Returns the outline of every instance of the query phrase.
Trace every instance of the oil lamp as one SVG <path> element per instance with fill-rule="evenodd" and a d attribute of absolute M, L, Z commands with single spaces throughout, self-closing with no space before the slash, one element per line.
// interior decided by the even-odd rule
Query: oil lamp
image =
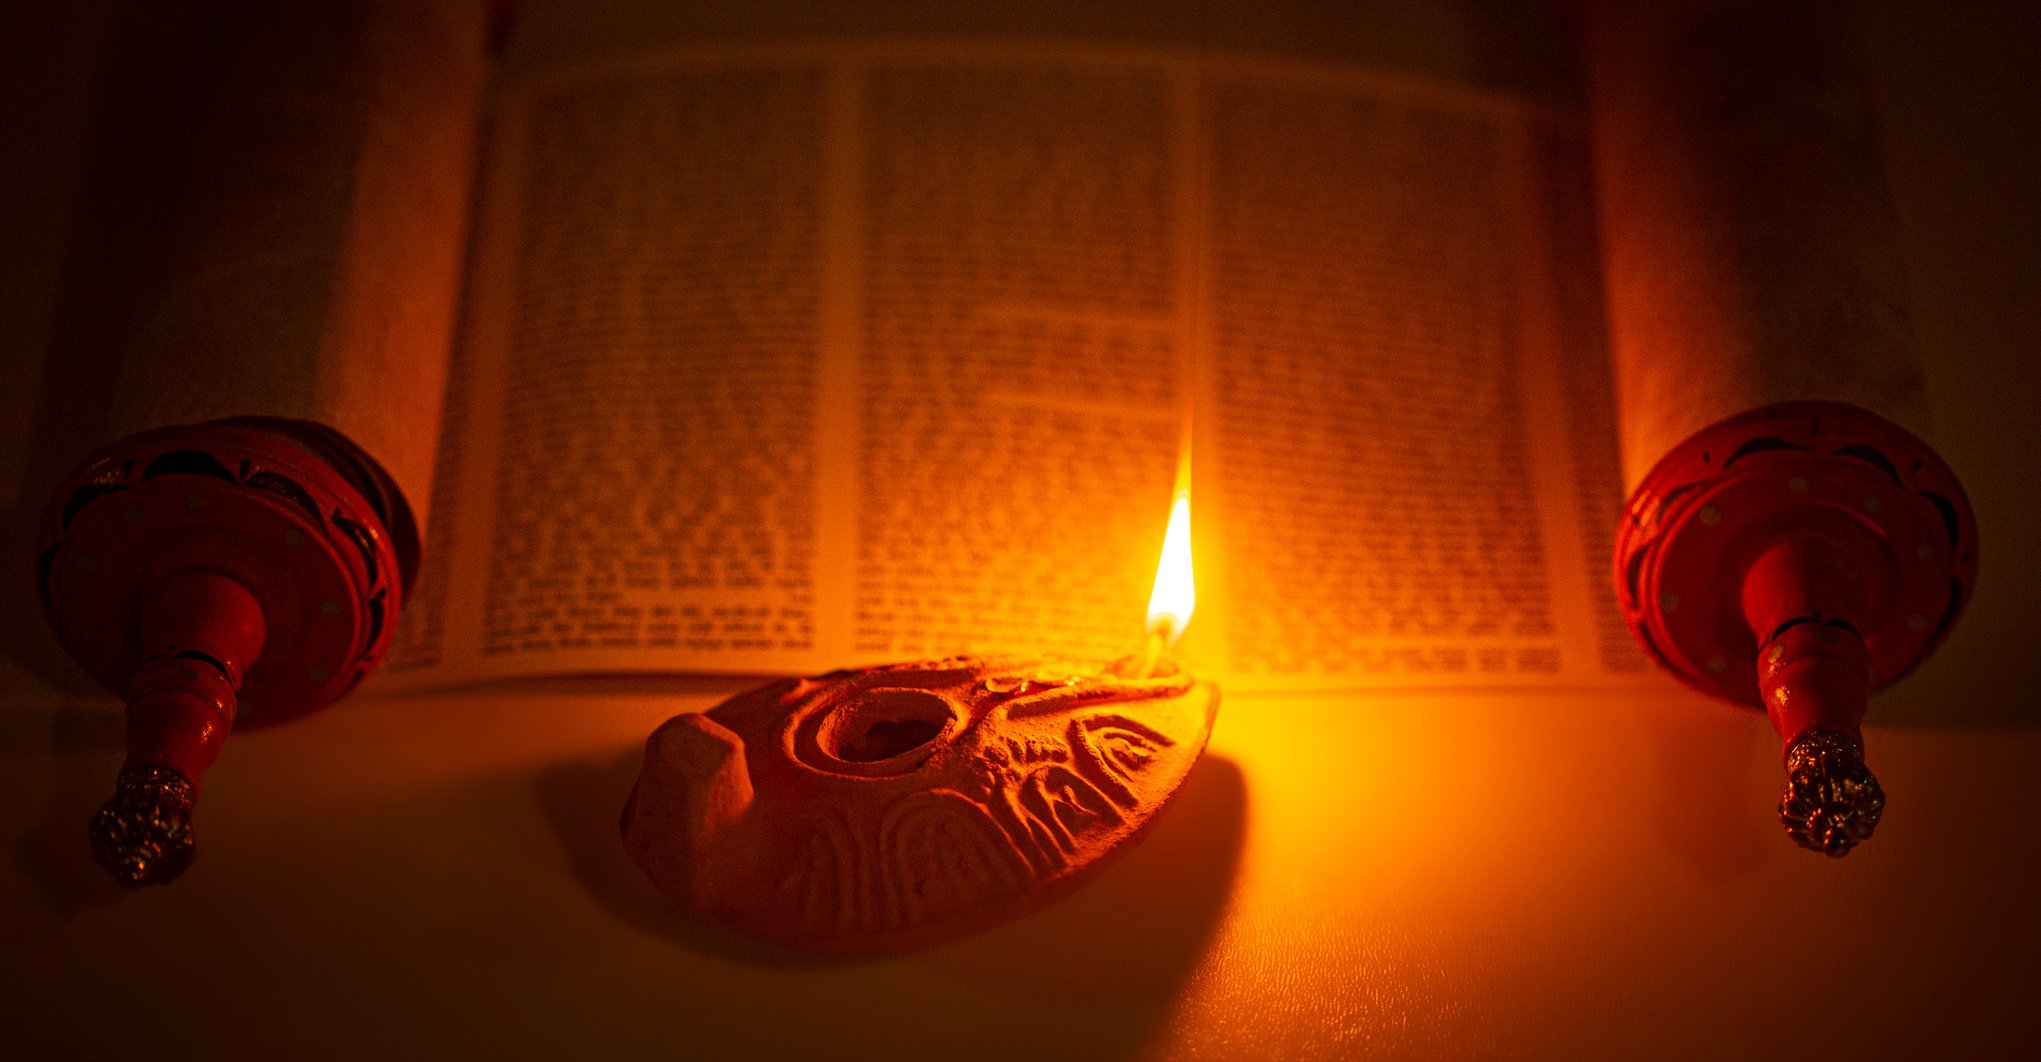
<path fill-rule="evenodd" d="M 1189 543 L 1188 490 L 1178 489 L 1150 606 L 1149 634 L 1143 651 L 1106 663 L 1029 656 L 962 657 L 842 671 L 774 683 L 731 698 L 705 713 L 676 715 L 650 735 L 639 778 L 621 816 L 622 842 L 657 887 L 693 912 L 756 937 L 811 950 L 853 953 L 896 951 L 930 944 L 1011 918 L 1048 902 L 1140 838 L 1181 785 L 1206 744 L 1218 705 L 1217 686 L 1194 676 L 1166 652 L 1189 622 L 1195 596 Z"/>

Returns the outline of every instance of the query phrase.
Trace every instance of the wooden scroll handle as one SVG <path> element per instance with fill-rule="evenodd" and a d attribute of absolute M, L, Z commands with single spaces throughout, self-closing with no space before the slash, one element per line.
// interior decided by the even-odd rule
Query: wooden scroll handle
<path fill-rule="evenodd" d="M 1885 798 L 1863 761 L 1861 726 L 1870 692 L 1910 671 L 1954 623 L 1976 577 L 1976 525 L 1958 480 L 1929 445 L 1903 428 L 1926 419 L 1920 358 L 1906 313 L 1897 233 L 1883 181 L 1875 108 L 1847 4 L 1815 0 L 1580 0 L 1560 6 L 1577 16 L 1588 83 L 1612 354 L 1625 467 L 1635 487 L 1618 533 L 1615 574 L 1626 619 L 1645 648 L 1683 681 L 1712 694 L 1765 708 L 1783 740 L 1789 783 L 1779 811 L 1787 832 L 1803 846 L 1839 857 L 1873 831 Z"/>
<path fill-rule="evenodd" d="M 1934 649 L 1959 617 L 1977 574 L 1977 526 L 1959 481 L 1925 443 L 1872 413 L 1842 404 L 1805 402 L 1770 406 L 1707 428 L 1667 455 L 1634 492 L 1618 529 L 1615 576 L 1624 617 L 1641 644 L 1670 672 L 1701 692 L 1765 709 L 1783 741 L 1789 783 L 1779 811 L 1788 834 L 1805 847 L 1840 857 L 1871 833 L 1883 808 L 1883 793 L 1864 764 L 1861 727 L 1870 693 L 1903 677 Z"/>
<path fill-rule="evenodd" d="M 417 534 L 410 512 L 386 472 L 338 433 L 314 423 L 268 418 L 239 418 L 142 432 L 99 452 L 76 470 L 55 495 L 42 528 L 37 574 L 46 614 L 68 652 L 99 684 L 127 699 L 127 756 L 113 796 L 91 822 L 94 856 L 125 885 L 161 884 L 178 877 L 194 855 L 191 815 L 199 782 L 239 717 L 267 723 L 321 707 L 346 693 L 380 661 L 417 564 Z"/>

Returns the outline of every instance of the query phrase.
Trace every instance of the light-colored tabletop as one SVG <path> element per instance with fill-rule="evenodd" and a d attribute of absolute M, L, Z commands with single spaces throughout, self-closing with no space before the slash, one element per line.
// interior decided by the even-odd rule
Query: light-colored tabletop
<path fill-rule="evenodd" d="M 1688 697 L 1245 699 L 1225 703 L 1210 751 L 1148 839 L 1066 900 L 1001 928 L 902 958 L 824 961 L 757 946 L 690 922 L 650 886 L 617 843 L 615 826 L 644 734 L 671 712 L 710 704 L 710 694 L 641 688 L 597 692 L 524 686 L 407 698 L 366 697 L 286 726 L 239 734 L 206 783 L 200 861 L 173 887 L 121 895 L 88 860 L 81 828 L 118 764 L 118 715 L 109 701 L 18 697 L 0 713 L 0 993 L 7 1039 L 59 1057 L 716 1057 L 1000 1058 L 1169 1056 L 1202 1058 L 1407 1056 L 1956 1057 L 2033 1047 L 2041 885 L 2041 731 L 1879 730 L 1871 736 L 1891 807 L 1877 837 L 1839 863 L 1790 847 L 1772 822 L 1777 746 L 1762 718 Z"/>
<path fill-rule="evenodd" d="M 645 734 L 673 712 L 705 707 L 735 685 L 517 685 L 411 697 L 363 696 L 289 725 L 237 734 L 205 785 L 199 862 L 176 886 L 122 896 L 91 865 L 82 835 L 119 762 L 119 706 L 64 679 L 31 603 L 27 560 L 1 557 L 0 660 L 0 1058 L 705 1057 L 907 1058 L 1524 1056 L 1867 1058 L 2035 1057 L 2041 1041 L 2041 714 L 2034 614 L 2041 547 L 2041 357 L 2041 230 L 2031 184 L 2041 139 L 2019 78 L 2036 36 L 2012 4 L 1871 6 L 1890 168 L 1943 453 L 1967 480 L 1984 534 L 1982 579 L 1968 615 L 1938 659 L 1876 707 L 1867 741 L 1890 805 L 1876 838 L 1840 863 L 1793 849 L 1776 829 L 1777 745 L 1762 717 L 1683 694 L 1227 699 L 1207 756 L 1146 841 L 1061 903 L 992 931 L 901 958 L 822 961 L 758 947 L 689 922 L 650 887 L 616 841 L 616 820 Z M 0 404 L 0 516 L 18 546 L 40 501 L 16 489 L 37 397 L 26 361 L 46 342 L 77 143 L 55 145 L 4 174 L 6 235 Z M 22 82 L 48 90 L 4 118 L 8 143 L 75 125 L 48 107 L 90 105 L 89 79 L 25 55 Z"/>

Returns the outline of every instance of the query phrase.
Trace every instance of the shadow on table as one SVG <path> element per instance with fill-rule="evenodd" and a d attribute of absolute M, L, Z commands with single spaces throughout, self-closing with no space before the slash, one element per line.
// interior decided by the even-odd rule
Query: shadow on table
<path fill-rule="evenodd" d="M 1775 789 L 1773 779 L 1783 778 L 1775 740 L 1759 714 L 1728 705 L 1682 700 L 1671 705 L 1640 705 L 1637 710 L 1654 712 L 1649 725 L 1640 729 L 1640 738 L 1654 768 L 1649 773 L 1652 820 L 1662 825 L 1656 839 L 1680 864 L 1705 881 L 1720 884 L 1758 875 L 1769 865 L 1779 846 L 1788 842 L 1771 822 L 1776 819 L 1764 802 Z"/>
<path fill-rule="evenodd" d="M 572 873 L 607 912 L 628 925 L 681 946 L 729 960 L 753 965 L 794 968 L 823 968 L 856 965 L 860 960 L 811 955 L 758 942 L 692 917 L 656 890 L 625 850 L 620 839 L 620 812 L 638 774 L 642 750 L 634 747 L 605 760 L 564 763 L 540 774 L 535 785 L 538 801 L 568 855 Z"/>
<path fill-rule="evenodd" d="M 1207 752 L 1145 839 L 1058 901 L 1038 913 L 903 960 L 938 980 L 965 984 L 1057 1018 L 1049 1028 L 1030 1030 L 1026 1036 L 1051 1040 L 1041 1046 L 1089 1056 L 1128 1057 L 1141 1054 L 1181 997 L 1185 984 L 1209 948 L 1232 895 L 1244 845 L 1248 793 L 1242 771 L 1232 760 Z"/>
<path fill-rule="evenodd" d="M 0 669 L 13 668 L 65 696 L 88 698 L 99 690 L 81 668 L 69 659 L 45 617 L 37 575 L 37 532 L 42 510 L 19 504 L 0 506 L 0 631 L 6 632 L 0 643 Z"/>
<path fill-rule="evenodd" d="M 618 837 L 618 815 L 637 773 L 639 753 L 634 749 L 604 761 L 563 764 L 538 776 L 536 794 L 567 853 L 573 874 L 608 913 L 631 926 L 689 949 L 750 966 L 814 970 L 847 969 L 885 962 L 1003 997 L 1020 1007 L 1039 1005 L 1056 1008 L 1068 1033 L 1072 1010 L 1084 1014 L 1082 1036 L 1087 1054 L 1133 1054 L 1150 1039 L 1209 943 L 1232 890 L 1243 844 L 1247 794 L 1241 770 L 1215 754 L 1206 753 L 1144 839 L 1041 911 L 934 948 L 889 958 L 820 957 L 751 940 L 689 916 L 655 889 L 625 851 Z"/>
<path fill-rule="evenodd" d="M 65 922 L 85 910 L 116 902 L 124 893 L 92 859 L 87 840 L 87 825 L 92 815 L 111 793 L 118 766 L 125 720 L 117 705 L 103 698 L 64 700 L 49 716 L 50 728 L 0 727 L 0 755 L 7 757 L 53 753 L 54 779 L 29 829 L 20 837 L 10 855 L 21 874 L 42 892 L 47 912 Z"/>

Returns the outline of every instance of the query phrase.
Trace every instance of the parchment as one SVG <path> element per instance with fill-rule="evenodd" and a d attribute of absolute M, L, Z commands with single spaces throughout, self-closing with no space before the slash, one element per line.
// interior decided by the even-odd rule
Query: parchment
<path fill-rule="evenodd" d="M 1925 437 L 1929 435 L 1920 354 L 1905 304 L 1895 220 L 1882 176 L 1875 116 L 1848 3 L 1712 0 L 1664 4 L 1594 3 L 1587 19 L 1597 183 L 1626 481 L 1633 487 L 1660 458 L 1697 430 L 1746 410 L 1788 400 L 1817 399 L 1856 404 Z"/>
<path fill-rule="evenodd" d="M 1618 484 L 1581 122 L 1563 109 L 1340 63 L 1267 60 L 1197 49 L 855 39 L 829 42 L 648 45 L 591 58 L 514 64 L 492 103 L 484 183 L 426 575 L 379 682 L 417 685 L 519 675 L 630 671 L 791 672 L 976 651 L 1044 651 L 1107 657 L 1138 649 L 1189 405 L 1200 611 L 1181 650 L 1238 688 L 1567 686 L 1631 681 L 1640 661 L 1615 624 L 1604 572 Z"/>
<path fill-rule="evenodd" d="M 249 414 L 304 418 L 338 428 L 388 469 L 422 521 L 426 513 L 464 243 L 484 71 L 483 4 L 328 1 L 276 4 L 210 0 L 184 10 L 129 4 L 123 33 L 153 57 L 141 68 L 112 67 L 112 92 L 128 96 L 111 137 L 138 162 L 101 191 L 100 254 L 81 259 L 73 285 L 94 320 L 70 331 L 81 360 L 58 366 L 81 377 L 98 444 L 149 427 Z"/>

